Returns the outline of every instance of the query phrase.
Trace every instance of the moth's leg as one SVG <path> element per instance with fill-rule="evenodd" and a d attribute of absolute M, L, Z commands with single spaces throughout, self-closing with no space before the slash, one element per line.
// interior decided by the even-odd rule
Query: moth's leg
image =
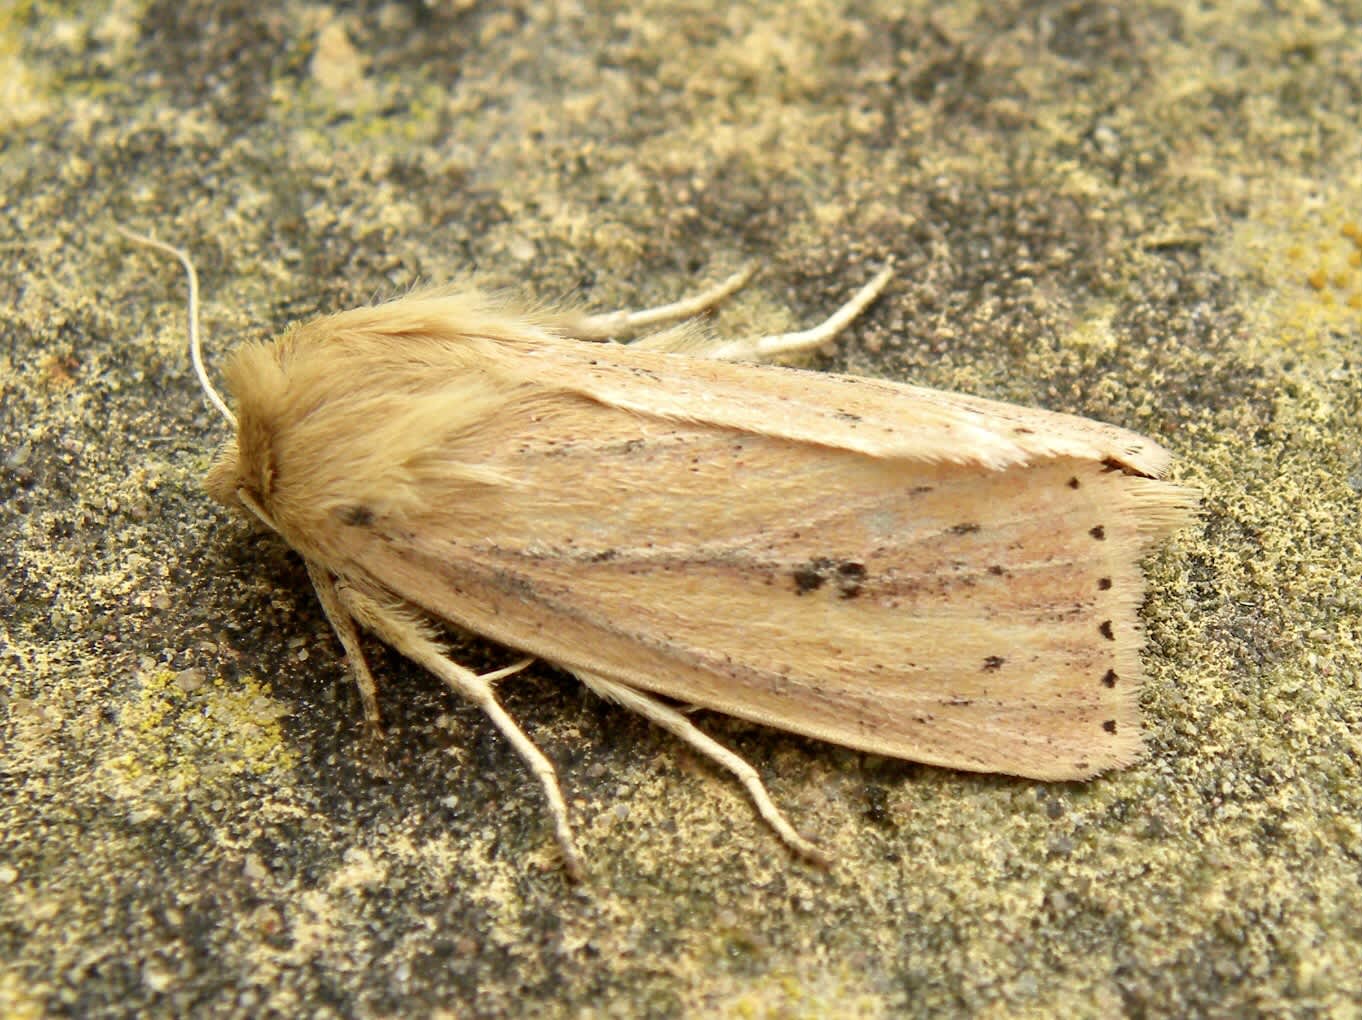
<path fill-rule="evenodd" d="M 760 814 L 793 850 L 821 864 L 829 863 L 828 855 L 797 832 L 773 802 L 755 769 L 742 758 L 701 731 L 679 711 L 636 689 L 596 674 L 573 671 L 587 686 L 603 698 L 617 703 L 641 715 L 674 735 L 733 774 L 745 787 Z"/>
<path fill-rule="evenodd" d="M 377 686 L 363 653 L 354 619 L 341 600 L 334 579 L 325 567 L 311 560 L 305 560 L 307 569 L 323 611 L 341 643 L 359 691 L 364 713 L 366 737 L 376 743 L 381 735 L 381 721 L 377 698 Z"/>
<path fill-rule="evenodd" d="M 522 669 L 532 660 L 526 659 L 502 670 L 480 675 L 452 661 L 421 622 L 399 608 L 388 607 L 355 588 L 343 584 L 335 590 L 345 610 L 366 629 L 404 656 L 433 673 L 456 693 L 481 709 L 509 742 L 539 781 L 548 802 L 566 869 L 572 878 L 579 879 L 584 876 L 584 868 L 572 834 L 567 808 L 554 767 L 498 702 L 492 688 L 493 681 Z"/>
<path fill-rule="evenodd" d="M 636 311 L 625 310 L 570 319 L 565 325 L 574 337 L 589 340 L 603 340 L 636 333 L 658 325 L 692 318 L 710 309 L 744 286 L 757 271 L 756 263 L 740 270 L 724 280 L 695 295 L 658 307 Z"/>
<path fill-rule="evenodd" d="M 862 313 L 880 294 L 893 276 L 892 261 L 821 324 L 806 330 L 733 341 L 720 341 L 711 346 L 692 348 L 691 353 L 716 360 L 763 361 L 813 350 L 835 337 Z"/>

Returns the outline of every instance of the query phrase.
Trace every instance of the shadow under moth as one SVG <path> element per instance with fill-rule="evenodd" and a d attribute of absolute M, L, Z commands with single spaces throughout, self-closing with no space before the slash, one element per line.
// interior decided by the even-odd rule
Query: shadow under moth
<path fill-rule="evenodd" d="M 364 659 L 359 631 L 374 635 L 484 711 L 536 776 L 546 797 L 568 873 L 584 872 L 555 769 L 498 702 L 493 683 L 537 658 L 572 673 L 599 695 L 647 717 L 735 775 L 784 842 L 811 859 L 824 856 L 783 817 L 750 764 L 700 731 L 684 710 L 700 707 L 868 752 L 958 769 L 1071 781 L 1130 764 L 1140 755 L 1142 555 L 1192 516 L 1194 491 L 1162 480 L 1170 455 L 1148 438 L 1094 420 L 897 383 L 756 364 L 821 346 L 875 300 L 892 276 L 886 267 L 823 325 L 798 333 L 722 342 L 686 322 L 743 286 L 750 272 L 660 309 L 599 315 L 517 306 L 470 289 L 433 291 L 313 319 L 272 340 L 237 347 L 224 369 L 235 410 L 215 392 L 201 366 L 195 269 L 183 251 L 125 231 L 128 237 L 179 258 L 189 276 L 191 353 L 206 394 L 235 430 L 205 480 L 209 494 L 277 532 L 302 557 L 356 679 L 369 732 L 379 727 L 377 684 Z M 529 657 L 509 668 L 481 676 L 452 660 L 438 635 L 445 625 L 476 633 Z M 600 341 L 645 333 L 630 345 Z"/>

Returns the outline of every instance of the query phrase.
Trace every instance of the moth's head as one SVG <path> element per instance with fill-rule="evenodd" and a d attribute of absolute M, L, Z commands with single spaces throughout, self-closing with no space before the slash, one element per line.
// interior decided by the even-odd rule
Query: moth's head
<path fill-rule="evenodd" d="M 204 477 L 204 488 L 213 499 L 234 510 L 247 511 L 237 495 L 237 490 L 240 486 L 239 475 L 239 458 L 236 441 L 232 438 L 220 449 L 214 462 Z"/>
<path fill-rule="evenodd" d="M 237 409 L 231 420 L 237 433 L 224 444 L 204 479 L 204 486 L 210 496 L 224 505 L 277 531 L 274 519 L 275 486 L 275 435 L 270 423 L 278 418 L 278 406 L 286 400 L 287 380 L 280 363 L 282 357 L 279 342 L 245 344 L 228 359 L 225 374 L 229 389 L 237 398 Z"/>
<path fill-rule="evenodd" d="M 250 520 L 261 523 L 272 530 L 278 530 L 268 509 L 272 499 L 272 472 L 242 456 L 238 439 L 233 438 L 223 445 L 204 479 L 204 488 L 213 499 Z"/>

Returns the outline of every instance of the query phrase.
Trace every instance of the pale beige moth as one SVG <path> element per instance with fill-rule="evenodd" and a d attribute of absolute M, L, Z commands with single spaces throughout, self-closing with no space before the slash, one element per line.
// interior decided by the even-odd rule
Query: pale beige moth
<path fill-rule="evenodd" d="M 555 769 L 498 702 L 493 683 L 524 665 L 480 675 L 452 660 L 439 635 L 444 626 L 468 631 L 572 673 L 595 692 L 656 722 L 735 775 L 785 842 L 812 858 L 821 852 L 786 821 L 750 764 L 702 732 L 685 711 L 694 706 L 877 754 L 957 769 L 1072 781 L 1131 764 L 1141 753 L 1142 558 L 1156 541 L 1188 520 L 1197 500 L 1190 489 L 1162 480 L 1170 455 L 1147 437 L 1089 419 L 898 383 L 755 364 L 821 346 L 878 297 L 891 275 L 887 267 L 823 325 L 804 332 L 724 343 L 683 324 L 625 345 L 605 341 L 696 316 L 744 284 L 746 272 L 688 300 L 643 312 L 596 315 L 523 307 L 471 290 L 429 292 L 313 319 L 272 340 L 237 347 L 224 369 L 233 412 L 202 373 L 193 267 L 181 251 L 135 236 L 180 258 L 191 278 L 191 349 L 207 394 L 236 430 L 205 480 L 214 498 L 264 523 L 301 555 L 357 681 L 368 727 L 379 726 L 377 687 L 358 636 L 365 630 L 429 671 L 491 718 L 543 785 L 568 871 L 583 870 Z"/>

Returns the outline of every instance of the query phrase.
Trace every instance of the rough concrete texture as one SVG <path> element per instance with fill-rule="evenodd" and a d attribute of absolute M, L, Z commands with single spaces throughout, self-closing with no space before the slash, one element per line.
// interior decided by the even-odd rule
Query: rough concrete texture
<path fill-rule="evenodd" d="M 347 3 L 133 0 L 34 2 L 0 6 L 0 641 L 0 1012 L 5 1015 L 446 1016 L 1355 1015 L 1362 1007 L 1362 696 L 1359 414 L 1362 394 L 1362 51 L 1350 5 L 987 3 Z M 705 714 L 703 726 L 754 762 L 794 821 L 839 858 L 827 873 L 792 859 L 725 774 L 544 666 L 504 684 L 505 702 L 559 767 L 592 876 L 578 888 L 565 881 L 536 785 L 490 724 L 400 658 L 372 648 L 387 713 L 389 780 L 359 760 L 359 704 L 296 556 L 208 501 L 198 483 L 226 429 L 201 399 L 183 351 L 184 285 L 175 265 L 110 235 L 116 221 L 186 245 L 203 273 L 210 358 L 299 318 L 475 272 L 486 283 L 605 308 L 662 302 L 755 258 L 766 271 L 715 320 L 722 333 L 772 332 L 817 319 L 892 254 L 901 270 L 889 293 L 814 366 L 917 382 L 1107 419 L 1155 436 L 1178 454 L 1175 477 L 1205 490 L 1204 516 L 1149 561 L 1146 761 L 1082 786 L 962 774 L 864 755 Z M 506 650 L 459 638 L 458 656 L 479 669 L 506 663 Z"/>

